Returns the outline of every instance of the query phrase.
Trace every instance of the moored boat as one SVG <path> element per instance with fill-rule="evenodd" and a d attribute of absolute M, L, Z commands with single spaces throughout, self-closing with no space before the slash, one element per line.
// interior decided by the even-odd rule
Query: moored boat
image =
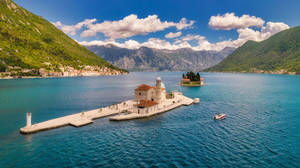
<path fill-rule="evenodd" d="M 200 103 L 200 99 L 199 98 L 195 98 L 193 102 L 195 104 L 196 104 Z"/>
<path fill-rule="evenodd" d="M 220 120 L 225 119 L 226 115 L 227 114 L 216 114 L 213 118 L 216 120 Z"/>

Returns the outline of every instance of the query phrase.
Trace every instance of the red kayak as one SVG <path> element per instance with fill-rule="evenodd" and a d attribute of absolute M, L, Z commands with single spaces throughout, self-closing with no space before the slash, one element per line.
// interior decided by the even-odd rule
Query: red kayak
<path fill-rule="evenodd" d="M 218 114 L 213 117 L 213 118 L 217 120 L 221 120 L 225 119 L 226 115 L 227 114 Z"/>

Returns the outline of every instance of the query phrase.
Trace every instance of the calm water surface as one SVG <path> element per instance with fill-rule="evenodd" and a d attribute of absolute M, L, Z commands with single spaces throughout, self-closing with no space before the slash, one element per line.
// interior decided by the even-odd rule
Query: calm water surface
<path fill-rule="evenodd" d="M 174 90 L 181 77 L 181 72 L 163 72 L 159 73 L 147 72 L 139 72 L 124 76 L 102 77 L 87 77 L 65 78 L 0 80 L 0 167 L 159 167 L 296 167 L 300 167 L 300 76 L 249 74 L 225 74 L 209 73 L 203 74 L 207 85 L 202 87 L 182 88 L 184 94 L 192 98 L 199 97 L 201 101 L 199 105 L 194 105 L 179 108 L 163 114 L 147 119 L 119 122 L 111 122 L 106 118 L 96 120 L 93 124 L 78 128 L 68 126 L 31 135 L 19 135 L 19 128 L 25 125 L 25 112 L 32 112 L 33 123 L 109 105 L 133 98 L 133 90 L 138 84 L 145 83 L 154 85 L 156 76 L 161 76 L 168 90 Z M 212 116 L 216 113 L 226 113 L 228 117 L 222 121 L 213 121 Z"/>

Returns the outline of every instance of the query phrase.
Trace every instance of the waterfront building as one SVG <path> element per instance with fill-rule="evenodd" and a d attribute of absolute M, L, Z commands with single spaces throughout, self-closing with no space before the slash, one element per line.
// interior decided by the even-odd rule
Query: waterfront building
<path fill-rule="evenodd" d="M 156 84 L 155 86 L 151 86 L 144 84 L 139 85 L 135 90 L 135 100 L 137 103 L 137 113 L 147 113 L 153 111 L 157 109 L 159 104 L 164 101 L 166 100 L 166 92 L 164 84 L 162 82 L 160 77 L 159 76 L 156 80 Z"/>

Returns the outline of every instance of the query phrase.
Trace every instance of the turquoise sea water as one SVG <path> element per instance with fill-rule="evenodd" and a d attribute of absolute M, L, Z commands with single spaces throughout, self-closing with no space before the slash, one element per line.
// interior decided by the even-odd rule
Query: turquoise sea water
<path fill-rule="evenodd" d="M 0 167 L 142 167 L 290 167 L 300 167 L 300 76 L 251 74 L 230 74 L 208 73 L 203 74 L 206 83 L 204 87 L 182 88 L 183 93 L 187 96 L 200 98 L 200 104 L 183 107 L 147 119 L 119 122 L 111 122 L 106 118 L 96 120 L 93 124 L 78 128 L 69 126 L 30 135 L 19 135 L 19 128 L 25 126 L 25 112 L 32 112 L 33 123 L 117 103 L 121 101 L 133 98 L 133 90 L 138 84 L 145 83 L 153 85 L 157 76 L 161 76 L 168 90 L 174 90 L 181 77 L 181 73 L 173 72 L 140 72 L 122 76 L 97 77 L 56 78 L 50 79 L 30 79 L 0 80 Z M 220 121 L 213 121 L 212 116 L 216 113 L 227 113 L 227 119 Z"/>

